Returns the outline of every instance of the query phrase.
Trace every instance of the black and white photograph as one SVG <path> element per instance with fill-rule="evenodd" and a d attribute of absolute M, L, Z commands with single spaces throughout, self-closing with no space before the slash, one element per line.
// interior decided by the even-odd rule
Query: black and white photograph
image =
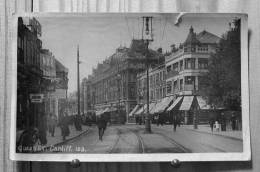
<path fill-rule="evenodd" d="M 100 14 L 70 15 L 56 15 L 52 14 L 42 15 L 29 15 L 19 16 L 15 18 L 14 56 L 13 61 L 14 75 L 12 103 L 12 129 L 10 150 L 12 159 L 17 160 L 71 161 L 75 156 L 82 161 L 169 161 L 176 157 L 183 161 L 215 161 L 250 160 L 248 65 L 247 24 L 246 15 L 238 14 L 185 14 L 182 18 L 180 23 L 176 23 L 179 14 L 169 13 L 154 13 Z"/>

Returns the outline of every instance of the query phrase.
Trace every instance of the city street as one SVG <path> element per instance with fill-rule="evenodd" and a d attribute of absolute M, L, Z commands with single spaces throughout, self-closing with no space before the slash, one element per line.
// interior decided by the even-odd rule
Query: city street
<path fill-rule="evenodd" d="M 242 140 L 240 139 L 203 132 L 194 131 L 183 126 L 179 127 L 176 132 L 172 132 L 172 126 L 168 125 L 160 126 L 152 125 L 152 134 L 144 134 L 144 126 L 140 125 L 131 124 L 127 125 L 116 125 L 108 126 L 103 137 L 103 141 L 98 140 L 98 131 L 96 126 L 91 127 L 83 134 L 57 147 L 60 148 L 64 148 L 54 152 L 63 152 L 92 153 L 188 153 L 225 152 L 241 152 L 243 148 L 242 147 Z M 53 147 L 53 149 L 58 149 Z"/>

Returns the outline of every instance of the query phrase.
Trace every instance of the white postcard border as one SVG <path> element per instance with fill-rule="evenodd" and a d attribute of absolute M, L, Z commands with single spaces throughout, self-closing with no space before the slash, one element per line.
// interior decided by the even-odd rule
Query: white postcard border
<path fill-rule="evenodd" d="M 250 134 L 249 115 L 250 117 L 249 108 L 249 72 L 248 67 L 249 63 L 248 52 L 248 25 L 247 14 L 225 13 L 186 13 L 185 16 L 206 17 L 215 17 L 228 16 L 241 18 L 241 77 L 242 121 L 243 143 L 243 152 L 233 153 L 156 153 L 134 154 L 87 154 L 79 153 L 81 154 L 53 153 L 49 154 L 45 153 L 16 153 L 16 119 L 17 75 L 17 23 L 19 16 L 26 17 L 73 17 L 96 16 L 101 16 L 114 14 L 129 15 L 127 14 L 133 15 L 136 13 L 92 13 L 88 14 L 64 13 L 24 13 L 20 14 L 17 14 L 13 16 L 12 41 L 11 49 L 12 55 L 12 60 L 9 60 L 12 71 L 11 84 L 11 104 L 10 109 L 6 111 L 11 113 L 11 121 L 10 144 L 10 159 L 20 161 L 71 161 L 76 158 L 82 162 L 159 162 L 172 161 L 173 159 L 177 159 L 182 162 L 193 161 L 247 161 L 251 160 Z M 151 15 L 161 14 L 159 13 L 148 13 Z M 143 14 L 149 14 L 147 13 L 140 13 Z"/>

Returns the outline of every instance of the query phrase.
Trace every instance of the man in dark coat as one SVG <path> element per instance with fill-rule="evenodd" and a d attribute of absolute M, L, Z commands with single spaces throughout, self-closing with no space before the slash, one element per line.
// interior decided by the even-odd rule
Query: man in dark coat
<path fill-rule="evenodd" d="M 213 131 L 214 123 L 214 119 L 212 118 L 210 118 L 209 122 L 211 130 L 212 133 Z"/>
<path fill-rule="evenodd" d="M 69 117 L 67 113 L 63 113 L 65 114 L 61 117 L 60 124 L 61 129 L 63 140 L 67 139 L 66 138 L 66 136 L 69 136 L 70 132 L 69 128 L 69 124 L 70 120 L 69 122 Z"/>
<path fill-rule="evenodd" d="M 174 128 L 173 129 L 175 133 L 178 123 L 179 123 L 177 115 L 173 115 L 173 124 Z"/>
<path fill-rule="evenodd" d="M 97 116 L 97 122 L 96 123 L 98 128 L 99 136 L 99 140 L 103 141 L 102 140 L 102 138 L 105 130 L 107 126 L 107 122 L 103 115 L 99 115 L 101 116 Z"/>

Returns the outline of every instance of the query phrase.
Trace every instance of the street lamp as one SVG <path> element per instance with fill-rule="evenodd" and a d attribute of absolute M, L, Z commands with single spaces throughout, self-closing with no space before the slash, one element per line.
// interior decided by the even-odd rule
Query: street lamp
<path fill-rule="evenodd" d="M 79 57 L 79 46 L 77 46 L 77 93 L 78 109 L 78 115 L 76 117 L 76 129 L 80 131 L 82 130 L 80 120 L 80 80 L 79 65 L 80 64 Z"/>
<path fill-rule="evenodd" d="M 116 75 L 118 87 L 118 116 L 119 114 L 118 118 L 120 115 L 120 82 L 121 76 L 119 73 Z M 119 71 L 118 70 L 118 72 L 119 72 Z"/>
<path fill-rule="evenodd" d="M 197 109 L 198 110 L 197 105 L 196 104 L 194 111 L 193 118 L 193 127 L 194 129 L 198 129 L 198 123 L 197 125 L 198 120 L 197 122 L 198 119 Z M 192 96 L 193 94 L 195 101 L 196 99 L 196 92 L 195 79 L 195 75 L 194 78 L 192 81 L 193 88 L 192 92 Z"/>
<path fill-rule="evenodd" d="M 149 51 L 148 46 L 149 48 L 149 42 L 151 42 L 153 41 L 152 24 L 152 17 L 143 17 L 143 30 L 145 26 L 145 34 L 144 34 L 142 29 L 142 40 L 144 40 L 145 45 L 145 49 L 146 65 L 146 69 L 147 93 L 147 112 L 145 116 L 145 130 L 147 133 L 151 133 L 150 115 L 149 114 L 149 59 L 148 55 Z"/>

